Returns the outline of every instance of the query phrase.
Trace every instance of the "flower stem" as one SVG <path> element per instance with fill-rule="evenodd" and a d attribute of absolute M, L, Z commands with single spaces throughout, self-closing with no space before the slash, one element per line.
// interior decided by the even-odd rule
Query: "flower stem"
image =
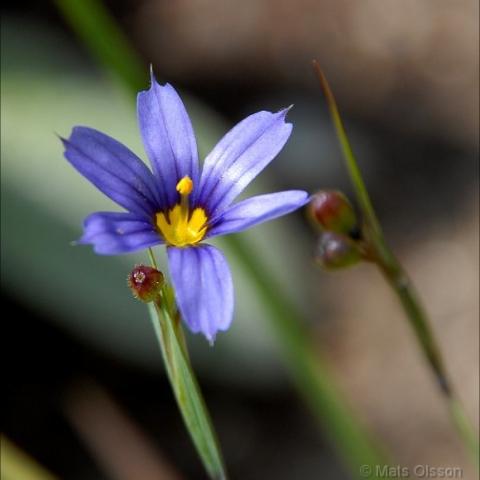
<path fill-rule="evenodd" d="M 344 128 L 342 120 L 337 107 L 335 99 L 327 80 L 317 61 L 313 60 L 313 66 L 321 87 L 326 98 L 329 109 L 347 166 L 358 201 L 373 233 L 381 234 L 381 228 L 375 212 L 360 170 L 357 163 Z"/>
<path fill-rule="evenodd" d="M 210 416 L 191 365 L 182 327 L 171 289 L 168 285 L 164 285 L 160 294 L 153 303 L 153 308 L 150 308 L 150 316 L 161 350 L 170 383 L 185 424 L 205 468 L 211 479 L 223 480 L 227 478 L 220 447 Z M 149 254 L 153 265 L 156 269 L 156 262 L 153 253 L 149 248 Z"/>
<path fill-rule="evenodd" d="M 148 253 L 149 259 L 153 267 L 158 270 L 158 268 L 156 260 L 152 250 L 150 246 L 148 249 Z"/>
<path fill-rule="evenodd" d="M 383 232 L 375 212 L 362 176 L 345 131 L 334 96 L 318 62 L 314 59 L 313 66 L 321 87 L 325 96 L 332 119 L 342 150 L 359 205 L 364 216 L 364 232 L 365 240 L 369 248 L 370 260 L 374 261 L 399 299 L 426 359 L 433 373 L 436 382 L 447 403 L 450 416 L 453 423 L 465 446 L 471 454 L 478 469 L 479 444 L 475 431 L 468 418 L 461 403 L 458 398 L 448 377 L 439 346 L 434 336 L 429 319 L 406 272 L 387 245 Z"/>

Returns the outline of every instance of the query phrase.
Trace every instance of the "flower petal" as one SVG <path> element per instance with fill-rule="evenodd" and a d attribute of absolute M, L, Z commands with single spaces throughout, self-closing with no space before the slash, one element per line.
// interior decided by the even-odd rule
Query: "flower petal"
<path fill-rule="evenodd" d="M 78 171 L 106 195 L 123 207 L 130 211 L 150 218 L 158 210 L 159 202 L 159 197 L 155 179 L 145 164 L 132 152 L 126 147 L 112 138 L 96 130 L 85 127 L 75 127 L 69 139 L 62 139 L 65 149 L 64 156 L 74 167 Z"/>
<path fill-rule="evenodd" d="M 137 215 L 130 213 L 102 212 L 98 212 L 90 215 L 84 220 L 84 235 L 75 243 L 82 244 L 92 244 L 96 253 L 104 255 L 110 255 L 133 252 L 164 242 L 151 223 L 146 221 Z"/>
<path fill-rule="evenodd" d="M 215 247 L 204 244 L 199 246 L 184 248 L 168 247 L 169 266 L 176 297 L 182 317 L 193 333 L 202 332 L 210 343 L 214 341 L 217 331 L 228 329 L 232 321 L 234 302 L 233 284 L 229 267 L 223 254 Z"/>
<path fill-rule="evenodd" d="M 292 190 L 256 196 L 255 196 L 240 202 L 227 209 L 213 224 L 207 235 L 209 237 L 242 231 L 253 226 L 289 213 L 305 205 L 309 200 L 308 192 L 296 190 Z"/>
<path fill-rule="evenodd" d="M 272 113 L 264 111 L 249 116 L 228 132 L 207 157 L 205 161 L 200 184 L 199 202 L 208 209 L 210 216 L 215 216 L 221 213 L 234 199 L 266 166 L 281 150 L 290 135 L 292 128 L 292 124 L 284 123 L 288 108 L 277 113 Z"/>
<path fill-rule="evenodd" d="M 190 119 L 180 98 L 174 88 L 168 84 L 162 86 L 158 84 L 152 72 L 151 79 L 151 87 L 148 91 L 140 92 L 137 98 L 137 110 L 139 125 L 145 149 L 152 164 L 153 170 L 161 185 L 164 203 L 169 207 L 173 206 L 178 200 L 178 194 L 175 188 L 178 181 L 186 175 L 190 176 L 196 187 L 198 179 L 198 157 L 196 141 Z"/>

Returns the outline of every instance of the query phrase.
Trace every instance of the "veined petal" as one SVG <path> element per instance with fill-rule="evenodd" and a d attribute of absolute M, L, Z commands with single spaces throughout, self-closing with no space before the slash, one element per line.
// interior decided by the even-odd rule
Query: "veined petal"
<path fill-rule="evenodd" d="M 152 72 L 151 79 L 151 87 L 148 91 L 140 92 L 137 98 L 137 111 L 140 130 L 145 149 L 152 165 L 154 172 L 160 183 L 164 202 L 168 207 L 172 207 L 178 199 L 178 194 L 175 189 L 177 183 L 182 177 L 189 175 L 196 187 L 198 179 L 198 157 L 196 141 L 190 119 L 180 98 L 174 88 L 168 84 L 162 86 L 158 84 Z"/>
<path fill-rule="evenodd" d="M 145 164 L 132 152 L 126 147 L 112 138 L 96 130 L 85 127 L 75 127 L 69 139 L 62 139 L 65 147 L 64 156 L 74 167 L 78 171 L 95 185 L 101 191 L 121 206 L 134 213 L 149 217 L 159 208 L 159 196 L 154 177 Z"/>
<path fill-rule="evenodd" d="M 102 212 L 98 212 L 90 215 L 84 220 L 84 235 L 76 242 L 79 244 L 92 244 L 95 252 L 98 254 L 109 255 L 134 252 L 151 246 L 163 243 L 162 238 L 156 230 L 153 224 L 134 214 L 130 213 Z"/>
<path fill-rule="evenodd" d="M 215 247 L 204 244 L 198 246 L 186 248 L 168 247 L 167 251 L 170 271 L 178 305 L 183 318 L 191 331 L 195 333 L 202 332 L 210 343 L 214 341 L 217 331 L 228 329 L 232 321 L 234 304 L 233 284 L 228 264 L 222 253 Z"/>
<path fill-rule="evenodd" d="M 206 237 L 211 237 L 241 231 L 256 225 L 276 218 L 289 213 L 305 205 L 309 200 L 308 192 L 296 190 L 280 192 L 256 196 L 249 198 L 234 205 L 228 208 L 217 220 L 213 220 L 213 225 Z"/>
<path fill-rule="evenodd" d="M 268 164 L 281 150 L 291 133 L 292 125 L 284 122 L 288 108 L 277 113 L 272 113 L 264 111 L 249 116 L 227 133 L 206 158 L 200 182 L 199 202 L 206 206 L 211 216 L 219 215 Z"/>

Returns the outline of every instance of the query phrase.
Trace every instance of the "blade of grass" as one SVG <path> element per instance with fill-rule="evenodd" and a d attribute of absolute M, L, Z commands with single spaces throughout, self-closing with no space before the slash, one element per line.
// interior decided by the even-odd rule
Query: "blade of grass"
<path fill-rule="evenodd" d="M 477 436 L 457 396 L 449 379 L 439 347 L 432 330 L 428 316 L 421 303 L 413 285 L 406 272 L 402 266 L 388 246 L 368 193 L 366 186 L 346 133 L 333 93 L 325 76 L 318 62 L 315 59 L 312 63 L 321 88 L 326 98 L 332 120 L 345 160 L 348 172 L 356 194 L 357 200 L 364 217 L 364 232 L 366 240 L 373 251 L 373 259 L 398 297 L 425 357 L 433 373 L 438 386 L 447 402 L 450 415 L 454 425 L 467 450 L 478 468 L 479 456 L 479 446 Z"/>
<path fill-rule="evenodd" d="M 212 422 L 185 349 L 182 328 L 176 312 L 172 312 L 171 304 L 168 298 L 169 294 L 166 287 L 164 287 L 161 300 L 154 302 L 154 306 L 149 308 L 151 319 L 163 356 L 172 388 L 185 424 L 205 468 L 211 479 L 223 480 L 227 478 L 219 444 Z"/>

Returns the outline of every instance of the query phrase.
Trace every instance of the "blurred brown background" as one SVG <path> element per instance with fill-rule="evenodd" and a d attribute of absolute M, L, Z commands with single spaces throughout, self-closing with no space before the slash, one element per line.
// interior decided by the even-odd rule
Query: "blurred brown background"
<path fill-rule="evenodd" d="M 289 115 L 295 131 L 284 151 L 265 174 L 267 189 L 296 188 L 340 188 L 352 193 L 322 97 L 310 67 L 311 58 L 318 58 L 333 88 L 388 238 L 409 270 L 430 313 L 453 379 L 472 419 L 478 425 L 479 357 L 478 326 L 478 99 L 479 57 L 478 2 L 462 0 L 358 0 L 132 1 L 107 2 L 107 6 L 147 65 L 152 62 L 159 78 L 188 93 L 191 105 L 205 105 L 224 123 L 194 121 L 195 128 L 223 132 L 252 111 L 296 105 Z M 73 124 L 85 122 L 126 142 L 138 136 L 130 106 L 111 119 L 108 112 L 121 102 L 110 94 L 112 87 L 50 3 L 6 2 L 2 12 L 2 284 L 4 301 L 14 314 L 4 325 L 4 376 L 7 388 L 3 412 L 3 432 L 61 478 L 132 478 L 114 468 L 119 459 L 158 458 L 153 466 L 173 478 L 204 478 L 160 368 L 160 357 L 147 323 L 138 325 L 144 310 L 129 299 L 123 280 L 134 261 L 100 260 L 87 250 L 61 248 L 79 235 L 81 220 L 92 206 L 65 199 L 62 212 L 55 210 L 74 183 L 74 175 L 62 164 L 61 149 L 51 137 L 54 130 L 66 135 Z M 291 263 L 290 278 L 303 278 L 293 295 L 304 307 L 321 347 L 326 349 L 342 388 L 357 411 L 399 465 L 461 466 L 465 478 L 474 478 L 403 315 L 377 271 L 367 265 L 333 274 L 317 271 L 310 260 L 315 240 L 301 212 L 267 230 L 254 230 L 251 241 L 274 245 L 271 262 L 278 271 Z M 237 297 L 243 305 L 231 332 L 219 337 L 215 350 L 192 338 L 202 386 L 220 435 L 233 479 L 344 479 L 349 477 L 288 382 L 270 331 L 262 325 L 260 309 L 238 273 Z M 64 168 L 59 186 L 42 172 L 45 162 L 35 171 L 36 158 L 48 159 L 54 169 Z M 123 436 L 139 440 L 130 449 L 102 449 Z M 53 111 L 40 107 L 44 97 L 26 79 L 52 92 L 46 99 Z M 79 181 L 77 199 L 84 199 L 92 190 Z M 94 291 L 107 285 L 110 296 L 93 299 Z M 99 288 L 92 278 L 101 268 L 104 282 Z M 96 118 L 86 106 L 98 98 Z M 69 313 L 82 303 L 77 320 Z M 78 109 L 68 103 L 76 91 Z M 124 125 L 132 126 L 130 133 L 119 133 Z M 43 142 L 53 145 L 41 156 Z M 24 273 L 32 274 L 25 290 Z M 43 209 L 32 216 L 35 202 Z M 129 316 L 116 317 L 122 308 Z"/>

